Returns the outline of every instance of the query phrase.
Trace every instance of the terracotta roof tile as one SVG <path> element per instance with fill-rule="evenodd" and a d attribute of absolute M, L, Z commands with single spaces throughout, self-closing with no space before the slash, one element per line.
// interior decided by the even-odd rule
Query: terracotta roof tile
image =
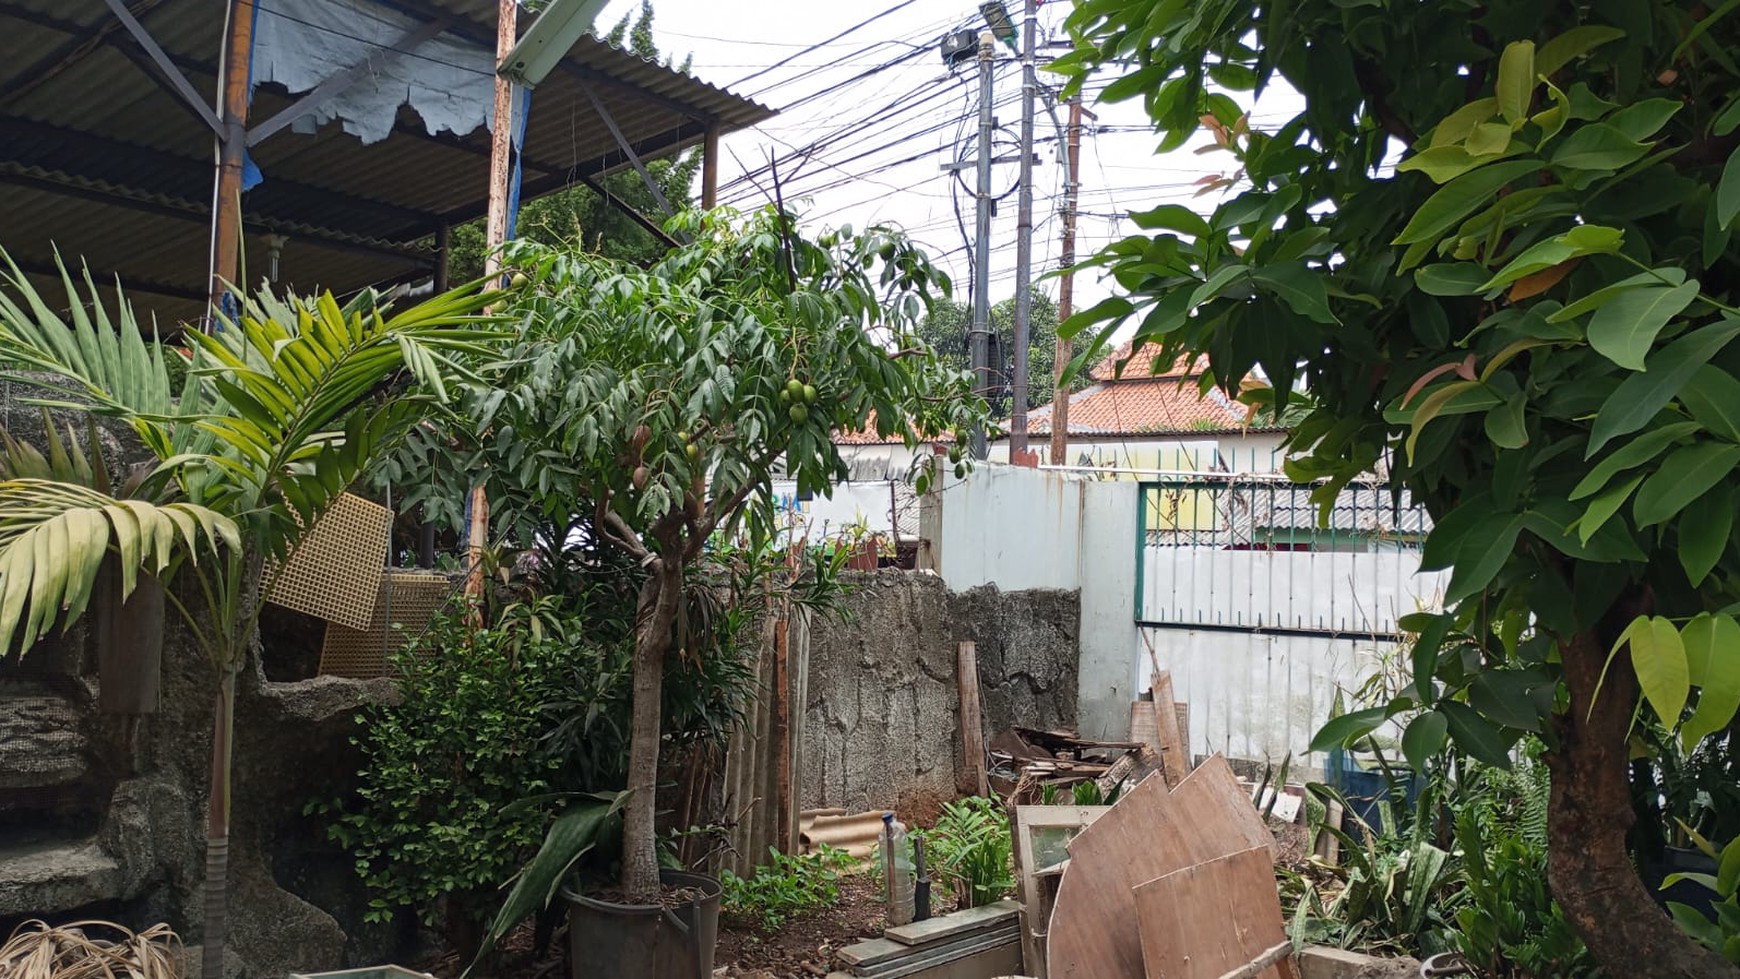
<path fill-rule="evenodd" d="M 1132 351 L 1132 344 L 1127 341 L 1090 369 L 1089 376 L 1096 381 L 1125 381 L 1163 377 L 1173 378 L 1199 377 L 1208 370 L 1206 358 L 1178 359 L 1169 363 L 1156 363 L 1159 346 L 1145 343 L 1139 351 Z"/>
<path fill-rule="evenodd" d="M 1070 396 L 1069 427 L 1071 435 L 1088 436 L 1166 434 L 1209 434 L 1246 431 L 1246 412 L 1218 391 L 1200 394 L 1193 379 L 1170 377 L 1131 379 L 1097 384 Z M 1051 405 L 1046 405 L 1029 412 L 1029 433 L 1049 435 L 1051 428 Z"/>

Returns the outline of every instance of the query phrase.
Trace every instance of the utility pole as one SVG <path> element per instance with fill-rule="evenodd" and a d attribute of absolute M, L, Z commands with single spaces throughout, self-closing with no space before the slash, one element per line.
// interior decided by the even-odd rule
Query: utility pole
<path fill-rule="evenodd" d="M 978 55 L 980 90 L 976 199 L 976 233 L 974 255 L 973 320 L 970 335 L 970 363 L 976 377 L 976 392 L 987 399 L 990 393 L 989 338 L 990 235 L 993 199 L 991 186 L 992 148 L 995 125 L 993 114 L 993 66 L 995 38 L 988 30 L 980 34 Z M 972 433 L 970 449 L 973 459 L 984 460 L 987 456 L 986 432 L 979 426 Z"/>
<path fill-rule="evenodd" d="M 496 278 L 501 270 L 500 247 L 506 240 L 513 141 L 515 84 L 498 73 L 494 79 L 494 124 L 492 130 L 484 269 L 486 280 Z M 483 552 L 490 525 L 490 508 L 484 481 L 472 488 L 467 536 L 467 572 L 465 592 L 469 599 L 481 599 L 484 587 Z M 518 0 L 499 0 L 496 63 L 498 67 L 506 60 L 516 45 Z"/>
<path fill-rule="evenodd" d="M 1016 265 L 1016 290 L 1014 314 L 1012 409 L 1010 432 L 1010 462 L 1018 465 L 1028 449 L 1028 387 L 1032 275 L 1034 122 L 1037 82 L 1035 72 L 1036 27 L 1038 0 L 1025 0 L 1021 61 L 1022 65 L 1022 114 L 1021 118 L 1018 202 L 1018 231 Z"/>
<path fill-rule="evenodd" d="M 1057 313 L 1059 325 L 1073 314 L 1073 286 L 1075 255 L 1076 224 L 1080 187 L 1080 161 L 1083 108 L 1078 94 L 1070 98 L 1066 148 L 1066 178 L 1062 218 L 1061 275 Z M 1053 465 L 1067 465 L 1069 391 L 1063 379 L 1073 355 L 1071 342 L 1059 333 L 1056 343 L 1049 462 Z"/>

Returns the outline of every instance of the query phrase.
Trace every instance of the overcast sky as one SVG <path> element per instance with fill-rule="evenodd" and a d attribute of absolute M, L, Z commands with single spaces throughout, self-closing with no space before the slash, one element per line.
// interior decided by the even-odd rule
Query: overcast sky
<path fill-rule="evenodd" d="M 725 137 L 720 170 L 721 202 L 748 208 L 765 203 L 773 190 L 769 161 L 777 162 L 785 199 L 807 201 L 802 210 L 811 228 L 879 222 L 900 226 L 921 242 L 955 279 L 957 298 L 966 300 L 971 275 L 965 238 L 973 229 L 972 172 L 960 183 L 940 166 L 971 150 L 976 133 L 977 78 L 974 64 L 951 75 L 941 59 L 937 41 L 952 28 L 983 27 L 976 2 L 957 0 L 872 0 L 869 4 L 819 3 L 814 0 L 654 0 L 656 41 L 662 53 L 692 57 L 695 76 L 783 111 L 762 126 Z M 1224 153 L 1198 155 L 1190 148 L 1159 157 L 1140 103 L 1102 104 L 1086 104 L 1098 118 L 1087 123 L 1083 141 L 1078 256 L 1136 230 L 1123 215 L 1170 200 L 1209 210 L 1220 197 L 1194 197 L 1198 177 L 1230 171 L 1234 162 Z M 1035 119 L 1039 159 L 1034 180 L 1034 274 L 1057 267 L 1063 178 L 1059 131 L 1042 109 Z M 1020 120 L 1020 70 L 1011 50 L 1000 46 L 997 76 L 998 155 L 1013 156 Z M 1016 196 L 1011 192 L 1000 204 L 993 226 L 992 301 L 1014 295 Z M 1289 91 L 1268 93 L 1252 117 L 1257 127 L 1274 126 L 1294 112 L 1299 98 Z M 1047 41 L 1060 41 L 1068 4 L 1055 0 L 1040 7 L 1041 52 Z M 639 0 L 613 0 L 597 21 L 602 32 L 639 8 Z M 1108 294 L 1091 273 L 1077 278 L 1078 309 Z M 1016 186 L 1016 163 L 996 167 L 993 189 L 1000 194 Z M 1040 286 L 1055 298 L 1055 279 Z M 1056 84 L 1057 76 L 1041 71 L 1041 81 Z M 835 40 L 827 40 L 865 21 L 870 22 Z M 1011 0 L 1011 11 L 1019 19 L 1020 0 Z"/>

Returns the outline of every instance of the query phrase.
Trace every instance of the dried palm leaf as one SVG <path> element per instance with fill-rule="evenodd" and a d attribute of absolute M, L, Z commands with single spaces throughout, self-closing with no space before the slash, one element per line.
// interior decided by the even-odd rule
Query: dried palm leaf
<path fill-rule="evenodd" d="M 20 924 L 0 951 L 0 975 L 9 979 L 181 979 L 182 945 L 174 931 L 162 923 L 137 933 L 117 924 L 99 921 L 80 921 L 54 928 L 37 919 Z"/>

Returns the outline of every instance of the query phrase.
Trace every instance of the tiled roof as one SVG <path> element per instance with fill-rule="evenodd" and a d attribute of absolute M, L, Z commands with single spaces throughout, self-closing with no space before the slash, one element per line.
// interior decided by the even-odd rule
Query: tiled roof
<path fill-rule="evenodd" d="M 1102 436 L 1168 434 L 1225 434 L 1247 430 L 1245 412 L 1217 390 L 1204 395 L 1199 392 L 1194 378 L 1166 377 L 1133 379 L 1127 374 L 1124 380 L 1098 383 L 1070 396 L 1069 430 L 1073 436 Z M 1051 431 L 1051 405 L 1045 405 L 1028 412 L 1029 433 L 1048 435 Z"/>
<path fill-rule="evenodd" d="M 1159 350 L 1157 345 L 1146 344 L 1138 351 L 1132 352 L 1132 344 L 1127 342 L 1116 349 L 1089 370 L 1089 378 L 1098 381 L 1139 380 L 1160 377 L 1171 378 L 1200 377 L 1207 369 L 1206 358 L 1197 358 L 1192 361 L 1181 358 L 1169 363 L 1155 364 Z"/>

